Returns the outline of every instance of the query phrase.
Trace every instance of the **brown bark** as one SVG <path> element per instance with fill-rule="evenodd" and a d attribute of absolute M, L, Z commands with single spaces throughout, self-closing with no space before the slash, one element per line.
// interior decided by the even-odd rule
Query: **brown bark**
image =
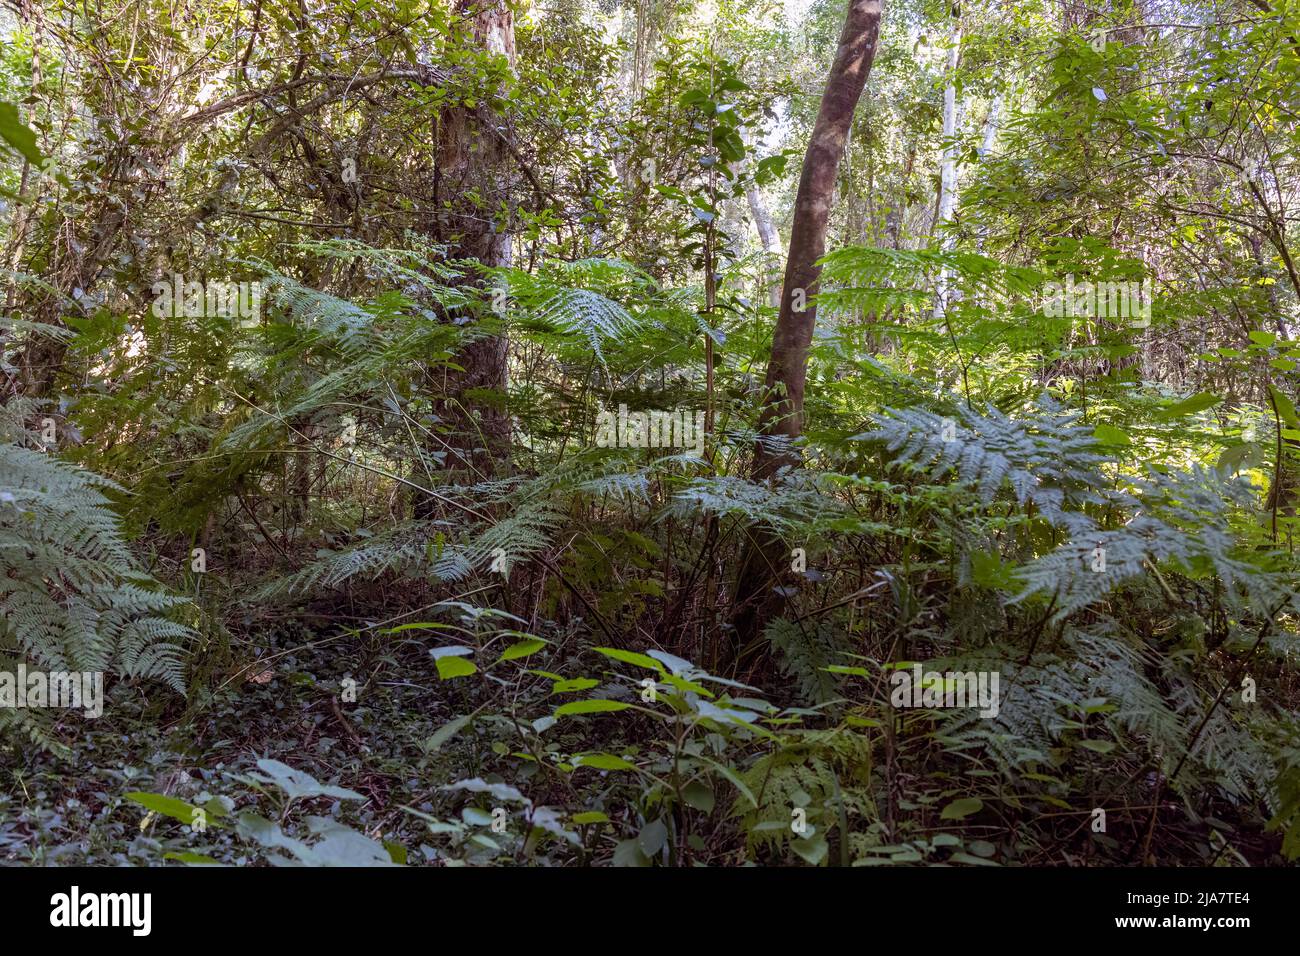
<path fill-rule="evenodd" d="M 829 215 L 838 168 L 857 104 L 868 78 L 876 50 L 883 0 L 849 0 L 846 18 L 805 158 L 795 205 L 781 302 L 765 384 L 764 402 L 759 421 L 760 440 L 756 444 L 752 477 L 758 480 L 771 479 L 782 466 L 798 467 L 801 458 L 793 443 L 802 433 L 807 362 L 816 316 L 816 296 L 821 270 L 817 262 L 824 254 Z M 769 528 L 755 528 L 738 575 L 735 615 L 738 639 L 743 642 L 755 637 L 784 601 L 773 587 L 781 568 L 790 566 L 783 540 Z"/>
<path fill-rule="evenodd" d="M 840 159 L 857 104 L 869 74 L 876 47 L 882 0 L 850 0 L 847 17 L 805 158 L 795 206 L 781 302 L 765 384 L 766 399 L 759 423 L 760 434 L 789 442 L 801 435 L 808 353 L 816 317 L 816 296 L 821 269 L 817 262 L 824 253 L 830 207 Z M 767 479 L 783 464 L 798 464 L 797 451 L 763 442 L 755 449 L 754 478 Z M 800 289 L 805 308 L 796 312 L 796 294 Z"/>
<path fill-rule="evenodd" d="M 436 238 L 450 247 L 449 258 L 476 261 L 491 268 L 511 265 L 511 234 L 493 226 L 501 201 L 510 202 L 510 151 L 498 117 L 485 106 L 475 109 L 452 105 L 439 115 L 434 201 L 436 220 L 432 230 Z M 450 431 L 447 467 L 485 475 L 495 470 L 497 461 L 508 452 L 511 421 L 505 406 L 488 393 L 504 395 L 507 385 L 508 339 L 498 334 L 475 335 L 470 326 L 471 339 L 462 346 L 454 361 L 465 371 L 441 374 L 429 385 L 439 396 L 436 411 Z M 516 61 L 513 14 L 505 0 L 458 0 L 457 15 L 466 23 L 467 41 L 486 51 L 506 56 L 513 72 Z M 483 279 L 468 268 L 462 283 L 479 286 Z M 418 517 L 427 510 L 422 501 L 416 511 Z M 472 195 L 482 198 L 478 203 L 465 198 Z"/>

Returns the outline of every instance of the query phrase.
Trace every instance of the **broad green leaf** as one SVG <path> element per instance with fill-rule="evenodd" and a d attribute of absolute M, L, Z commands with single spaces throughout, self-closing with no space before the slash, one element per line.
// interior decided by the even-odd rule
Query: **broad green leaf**
<path fill-rule="evenodd" d="M 436 752 L 449 740 L 462 730 L 473 719 L 473 715 L 465 715 L 454 719 L 443 725 L 424 741 L 423 748 L 426 752 Z"/>
<path fill-rule="evenodd" d="M 1286 425 L 1293 429 L 1300 429 L 1300 416 L 1293 401 L 1273 385 L 1269 384 L 1270 395 L 1281 419 Z"/>
<path fill-rule="evenodd" d="M 385 634 L 393 634 L 413 630 L 458 630 L 455 626 L 450 624 L 434 622 L 415 622 L 384 629 L 378 633 Z"/>
<path fill-rule="evenodd" d="M 1218 458 L 1217 465 L 1219 469 L 1228 469 L 1231 473 L 1240 470 L 1248 457 L 1257 451 L 1257 447 L 1249 443 L 1244 443 L 1225 448 Z"/>
<path fill-rule="evenodd" d="M 599 684 L 599 680 L 588 678 L 573 678 L 575 679 L 559 680 L 552 685 L 551 693 L 554 694 L 580 691 L 592 688 Z"/>
<path fill-rule="evenodd" d="M 693 780 L 683 788 L 682 797 L 687 804 L 695 809 L 707 814 L 712 812 L 716 802 L 713 790 L 704 782 L 700 780 Z"/>
<path fill-rule="evenodd" d="M 1210 393 L 1199 393 L 1160 409 L 1156 413 L 1159 417 L 1167 419 L 1174 418 L 1193 413 L 1212 407 L 1221 403 L 1223 399 Z"/>
<path fill-rule="evenodd" d="M 1086 739 L 1078 741 L 1078 745 L 1085 748 L 1099 753 L 1106 754 L 1110 753 L 1115 750 L 1116 746 L 1115 742 L 1107 740 Z"/>
<path fill-rule="evenodd" d="M 978 798 L 961 798 L 947 805 L 940 814 L 941 819 L 950 820 L 963 818 L 979 811 L 983 806 L 982 800 Z"/>
<path fill-rule="evenodd" d="M 615 847 L 612 861 L 615 867 L 647 867 L 651 865 L 649 858 L 642 852 L 638 840 L 634 838 L 622 841 Z"/>
<path fill-rule="evenodd" d="M 668 835 L 668 830 L 665 824 L 660 820 L 656 819 L 649 822 L 643 827 L 637 838 L 637 842 L 643 854 L 648 858 L 652 858 L 663 849 L 667 841 Z"/>
<path fill-rule="evenodd" d="M 499 658 L 498 662 L 518 659 L 526 657 L 544 648 L 548 642 L 538 638 L 530 638 L 518 642 L 507 648 Z"/>
<path fill-rule="evenodd" d="M 572 762 L 577 766 L 603 770 L 637 770 L 636 765 L 623 758 L 606 753 L 595 753 L 576 756 Z"/>
<path fill-rule="evenodd" d="M 1094 436 L 1100 444 L 1114 446 L 1126 446 L 1132 444 L 1129 436 L 1120 428 L 1107 424 L 1098 424 L 1094 430 Z"/>
<path fill-rule="evenodd" d="M 555 710 L 554 716 L 565 716 L 613 712 L 628 709 L 631 705 L 623 702 L 601 699 L 590 699 L 588 700 L 574 701 L 562 705 Z"/>
<path fill-rule="evenodd" d="M 527 805 L 532 802 L 516 788 L 502 783 L 489 783 L 480 778 L 476 777 L 440 787 L 441 790 L 454 792 L 463 790 L 474 793 L 487 793 L 499 800 Z"/>
<path fill-rule="evenodd" d="M 37 145 L 35 132 L 21 122 L 15 105 L 5 102 L 0 102 L 0 139 L 2 139 L 34 165 L 42 166 L 45 159 Z"/>
<path fill-rule="evenodd" d="M 660 663 L 652 658 L 640 653 L 605 647 L 594 647 L 595 651 L 613 659 L 658 671 L 663 674 L 664 668 Z"/>
<path fill-rule="evenodd" d="M 816 832 L 804 838 L 791 841 L 790 845 L 797 855 L 811 866 L 819 866 L 826 857 L 828 852 L 828 846 L 824 833 Z"/>
<path fill-rule="evenodd" d="M 174 860 L 188 864 L 201 865 L 221 865 L 220 861 L 205 855 L 188 851 L 183 852 L 168 852 L 163 855 L 164 859 Z"/>
<path fill-rule="evenodd" d="M 436 665 L 440 679 L 447 680 L 474 674 L 477 670 L 476 665 L 471 661 L 463 657 L 444 656 L 436 659 Z"/>
<path fill-rule="evenodd" d="M 955 852 L 948 858 L 950 862 L 954 862 L 963 863 L 968 865 L 991 866 L 995 866 L 999 865 L 995 861 L 983 858 L 962 852 Z"/>
<path fill-rule="evenodd" d="M 268 775 L 249 774 L 255 779 L 264 784 L 275 784 L 291 798 L 306 798 L 322 796 L 332 797 L 337 799 L 364 800 L 362 795 L 352 790 L 331 785 L 322 784 L 307 772 L 295 769 L 279 761 L 270 759 L 262 759 L 257 762 L 257 767 Z"/>
<path fill-rule="evenodd" d="M 154 812 L 178 821 L 188 826 L 192 824 L 199 809 L 181 800 L 165 795 L 146 792 L 132 792 L 124 794 L 126 798 L 141 805 Z"/>

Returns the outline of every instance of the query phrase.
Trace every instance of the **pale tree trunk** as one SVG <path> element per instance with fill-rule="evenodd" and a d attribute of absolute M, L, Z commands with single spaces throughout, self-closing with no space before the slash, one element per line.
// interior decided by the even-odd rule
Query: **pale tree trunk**
<path fill-rule="evenodd" d="M 745 195 L 764 256 L 762 281 L 771 307 L 777 310 L 780 306 L 780 271 L 777 258 L 780 254 L 780 240 L 769 209 L 757 183 L 751 178 L 746 186 Z M 755 167 L 751 140 L 747 135 L 744 140 L 746 151 L 744 169 L 737 168 L 739 164 L 733 165 L 733 172 L 739 175 L 743 172 L 752 172 Z"/>
<path fill-rule="evenodd" d="M 816 317 L 816 297 L 821 270 L 817 262 L 824 255 L 829 214 L 839 165 L 857 105 L 869 75 L 876 50 L 883 0 L 849 0 L 846 18 L 805 157 L 792 220 L 790 243 L 779 311 L 766 378 L 752 474 L 756 480 L 771 479 L 783 465 L 798 466 L 801 457 L 793 443 L 802 434 L 807 363 Z M 752 640 L 784 602 L 773 584 L 790 563 L 785 544 L 771 528 L 751 528 L 750 542 L 738 573 L 734 623 L 740 643 Z"/>
<path fill-rule="evenodd" d="M 947 229 L 954 219 L 957 190 L 957 149 L 954 141 L 957 131 L 958 114 L 956 92 L 956 73 L 960 55 L 961 28 L 958 10 L 953 6 L 953 31 L 947 58 L 947 79 L 944 94 L 943 133 L 944 144 L 941 161 L 940 189 L 934 232 L 945 252 L 953 248 L 953 237 Z M 934 306 L 935 318 L 941 317 L 946 313 L 951 293 L 952 271 L 945 267 L 940 273 Z"/>
<path fill-rule="evenodd" d="M 991 155 L 997 139 L 1003 102 L 1003 95 L 999 93 L 995 97 L 990 107 L 990 111 L 986 121 L 981 144 L 978 150 L 978 155 L 982 163 Z M 977 232 L 977 250 L 983 252 L 984 245 L 988 230 L 986 224 L 980 223 Z"/>
<path fill-rule="evenodd" d="M 1003 103 L 1003 95 L 998 93 L 990 106 L 990 111 L 986 122 L 981 144 L 978 153 L 980 159 L 984 160 L 990 155 L 995 144 L 999 129 L 1000 119 Z"/>
<path fill-rule="evenodd" d="M 746 197 L 765 257 L 764 268 L 764 282 L 772 309 L 779 309 L 781 297 L 779 278 L 774 257 L 779 255 L 779 237 L 773 224 L 770 212 L 765 203 L 757 184 L 751 182 L 746 190 Z"/>

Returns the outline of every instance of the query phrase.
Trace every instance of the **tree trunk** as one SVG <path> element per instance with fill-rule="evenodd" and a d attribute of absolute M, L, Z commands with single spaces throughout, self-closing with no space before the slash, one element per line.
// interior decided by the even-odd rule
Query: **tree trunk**
<path fill-rule="evenodd" d="M 435 237 L 450 246 L 450 258 L 476 261 L 490 268 L 511 265 L 511 233 L 496 226 L 495 217 L 502 203 L 510 201 L 510 155 L 496 115 L 484 104 L 475 109 L 459 106 L 447 107 L 439 116 L 434 205 Z M 495 472 L 498 461 L 508 453 L 511 421 L 503 402 L 507 384 L 508 339 L 502 334 L 474 334 L 470 325 L 471 339 L 463 344 L 454 360 L 465 371 L 440 373 L 429 383 L 432 392 L 440 396 L 435 409 L 450 431 L 448 444 L 429 451 L 447 453 L 446 466 L 479 477 Z M 469 41 L 486 51 L 506 57 L 513 73 L 516 63 L 513 13 L 505 0 L 457 0 L 457 17 L 465 23 Z M 463 284 L 481 286 L 483 278 L 467 271 Z M 416 516 L 427 516 L 431 502 L 417 501 Z M 479 196 L 477 203 L 466 197 Z"/>
<path fill-rule="evenodd" d="M 801 458 L 793 443 L 802 433 L 807 362 L 816 316 L 815 298 L 821 270 L 817 262 L 824 255 L 829 213 L 840 160 L 857 105 L 868 78 L 876 50 L 883 0 L 849 0 L 846 19 L 805 157 L 795 205 L 782 296 L 766 378 L 752 475 L 757 480 L 770 479 L 783 465 L 798 466 Z M 772 586 L 781 569 L 790 566 L 784 543 L 771 528 L 754 528 L 738 575 L 734 622 L 739 642 L 751 641 L 784 601 Z"/>
<path fill-rule="evenodd" d="M 779 310 L 781 291 L 778 259 L 780 238 L 758 184 L 751 178 L 745 190 L 745 195 L 764 255 L 762 280 L 766 290 L 770 306 Z M 751 172 L 755 164 L 752 152 L 752 144 L 747 138 L 745 143 L 747 154 L 745 161 Z"/>
<path fill-rule="evenodd" d="M 957 127 L 956 73 L 959 60 L 961 37 L 961 27 L 957 9 L 953 6 L 953 30 L 947 57 L 947 79 L 944 95 L 943 130 L 943 147 L 940 171 L 940 189 L 937 212 L 933 233 L 945 252 L 953 248 L 953 237 L 948 228 L 954 218 L 957 192 L 957 146 L 955 142 Z M 945 266 L 940 273 L 934 304 L 934 316 L 939 319 L 946 314 L 951 294 L 952 272 Z"/>
<path fill-rule="evenodd" d="M 998 93 L 992 102 L 985 126 L 981 144 L 977 154 L 982 162 L 986 162 L 991 155 L 997 139 L 1003 102 L 1003 94 Z M 977 228 L 977 251 L 982 253 L 984 249 L 984 244 L 987 237 L 988 227 L 986 222 L 981 222 Z"/>

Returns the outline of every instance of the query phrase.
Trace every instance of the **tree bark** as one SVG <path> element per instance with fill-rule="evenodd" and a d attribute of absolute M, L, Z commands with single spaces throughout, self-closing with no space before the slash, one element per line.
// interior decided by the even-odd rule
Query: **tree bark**
<path fill-rule="evenodd" d="M 956 75 L 959 59 L 962 30 L 957 10 L 954 5 L 952 35 L 947 57 L 947 79 L 944 95 L 943 130 L 943 146 L 940 171 L 940 188 L 937 212 L 933 233 L 945 252 L 953 248 L 953 237 L 949 228 L 955 215 L 957 191 L 957 147 L 955 142 L 958 113 L 956 91 Z M 947 313 L 953 276 L 951 270 L 945 266 L 940 273 L 934 304 L 934 318 L 942 318 Z"/>
<path fill-rule="evenodd" d="M 816 317 L 816 296 L 821 270 L 818 261 L 824 254 L 829 215 L 840 160 L 857 105 L 869 75 L 876 50 L 883 0 L 849 0 L 845 22 L 804 160 L 794 211 L 781 301 L 766 378 L 752 474 L 757 481 L 771 479 L 782 466 L 798 467 L 801 458 L 794 442 L 802 434 L 807 363 Z M 751 641 L 784 601 L 773 586 L 781 569 L 789 566 L 784 542 L 771 528 L 755 528 L 738 574 L 734 622 L 739 642 Z"/>
<path fill-rule="evenodd" d="M 474 260 L 490 268 L 511 265 L 511 233 L 495 226 L 494 218 L 502 202 L 510 202 L 510 154 L 496 115 L 485 105 L 472 109 L 457 105 L 443 110 L 439 118 L 434 197 L 435 237 L 449 246 L 451 259 Z M 441 398 L 435 402 L 437 413 L 450 428 L 449 447 L 429 451 L 448 450 L 447 467 L 483 476 L 492 473 L 501 457 L 508 453 L 511 421 L 502 401 L 491 396 L 504 396 L 507 385 L 508 340 L 503 334 L 472 335 L 462 346 L 454 361 L 465 371 L 440 373 L 428 384 Z M 457 0 L 457 17 L 465 22 L 469 41 L 485 51 L 506 57 L 513 73 L 516 63 L 513 13 L 505 0 Z M 483 278 L 467 271 L 463 284 L 481 286 Z M 419 501 L 416 516 L 427 516 L 430 502 Z M 482 201 L 470 201 L 469 195 L 477 195 Z"/>
<path fill-rule="evenodd" d="M 769 211 L 765 204 L 758 185 L 751 182 L 746 189 L 746 197 L 765 257 L 774 257 L 778 255 L 779 239 Z M 764 282 L 767 288 L 770 305 L 774 308 L 780 308 L 781 291 L 776 278 L 777 265 L 774 261 L 769 267 L 769 260 L 765 258 L 764 269 Z"/>

